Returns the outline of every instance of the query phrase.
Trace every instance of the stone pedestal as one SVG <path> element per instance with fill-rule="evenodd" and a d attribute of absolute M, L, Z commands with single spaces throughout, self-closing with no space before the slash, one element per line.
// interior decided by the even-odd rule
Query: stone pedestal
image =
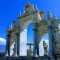
<path fill-rule="evenodd" d="M 32 56 L 32 52 L 34 51 L 30 50 L 27 50 L 27 56 Z"/>

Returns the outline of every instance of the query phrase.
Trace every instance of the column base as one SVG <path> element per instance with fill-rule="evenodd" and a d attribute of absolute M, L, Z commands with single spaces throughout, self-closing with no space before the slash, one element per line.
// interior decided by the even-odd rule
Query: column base
<path fill-rule="evenodd" d="M 16 54 L 13 55 L 16 57 L 18 57 L 18 55 Z"/>
<path fill-rule="evenodd" d="M 20 56 L 20 55 L 21 54 L 17 55 Z"/>
<path fill-rule="evenodd" d="M 37 53 L 35 56 L 36 57 L 38 57 Z"/>
<path fill-rule="evenodd" d="M 55 60 L 55 56 L 54 55 L 50 55 L 50 59 L 53 60 Z"/>
<path fill-rule="evenodd" d="M 36 57 L 40 57 L 36 54 L 32 56 Z"/>
<path fill-rule="evenodd" d="M 5 56 L 10 56 L 7 54 L 5 54 Z"/>

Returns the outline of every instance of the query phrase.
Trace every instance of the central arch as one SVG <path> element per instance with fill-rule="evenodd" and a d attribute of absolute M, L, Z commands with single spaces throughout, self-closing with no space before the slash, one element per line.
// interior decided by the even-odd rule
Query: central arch
<path fill-rule="evenodd" d="M 29 20 L 25 22 L 21 29 L 20 38 L 20 55 L 22 56 L 27 55 L 27 44 L 26 46 L 27 42 L 27 28 L 29 24 L 33 23 L 33 21 L 31 20 Z M 23 47 L 23 48 L 22 49 L 22 47 Z M 23 53 L 23 51 L 24 51 L 24 52 Z"/>

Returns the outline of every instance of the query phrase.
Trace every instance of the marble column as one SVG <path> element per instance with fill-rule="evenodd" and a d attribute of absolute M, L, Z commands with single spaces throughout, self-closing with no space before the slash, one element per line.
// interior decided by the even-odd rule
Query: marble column
<path fill-rule="evenodd" d="M 51 25 L 49 25 L 48 28 L 49 40 L 49 48 L 50 52 L 49 52 L 51 60 L 55 60 L 54 55 L 54 40 L 53 36 L 54 38 L 53 31 L 53 26 Z"/>
<path fill-rule="evenodd" d="M 10 35 L 9 32 L 6 36 L 6 56 L 10 56 Z"/>
<path fill-rule="evenodd" d="M 20 36 L 21 35 L 17 34 L 17 55 L 20 56 Z"/>
<path fill-rule="evenodd" d="M 8 56 L 7 49 L 8 51 L 8 45 L 7 34 L 6 36 L 6 46 L 5 55 Z"/>
<path fill-rule="evenodd" d="M 34 56 L 38 55 L 39 57 L 39 48 L 38 37 L 38 33 L 37 26 L 38 28 L 37 23 L 34 23 L 34 27 L 33 31 L 34 33 L 34 37 L 32 38 L 34 38 L 33 42 L 34 44 L 33 55 Z"/>
<path fill-rule="evenodd" d="M 37 46 L 36 41 L 36 37 L 35 39 L 36 35 L 36 31 L 35 33 L 36 29 L 33 29 L 33 34 L 34 32 L 33 37 L 33 45 L 34 43 L 33 50 L 33 56 L 37 55 L 36 54 L 36 44 Z"/>
<path fill-rule="evenodd" d="M 15 33 L 15 37 L 16 35 L 15 40 L 15 47 L 14 56 L 19 56 L 17 54 L 18 42 L 18 33 Z"/>

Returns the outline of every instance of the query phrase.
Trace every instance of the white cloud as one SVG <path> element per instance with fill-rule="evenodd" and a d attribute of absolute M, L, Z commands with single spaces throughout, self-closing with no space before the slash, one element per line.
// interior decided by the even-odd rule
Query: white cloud
<path fill-rule="evenodd" d="M 6 40 L 4 38 L 0 38 L 0 45 L 6 45 Z"/>

